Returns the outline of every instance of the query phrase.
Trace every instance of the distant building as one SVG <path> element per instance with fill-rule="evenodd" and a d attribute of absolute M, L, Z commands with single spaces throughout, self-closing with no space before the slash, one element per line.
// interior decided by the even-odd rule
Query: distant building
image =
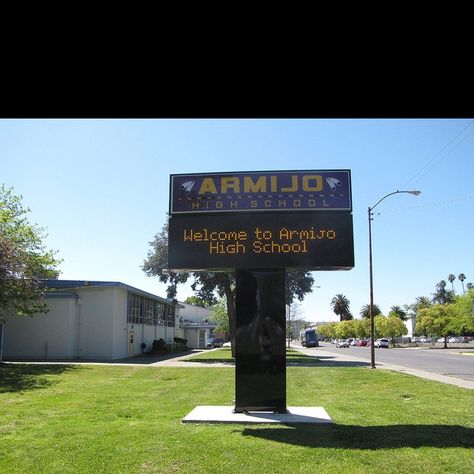
<path fill-rule="evenodd" d="M 50 311 L 46 314 L 37 314 L 32 317 L 7 316 L 3 336 L 3 359 L 73 360 L 78 359 L 120 359 L 135 356 L 150 348 L 153 341 L 161 338 L 171 344 L 178 333 L 180 312 L 185 306 L 174 301 L 162 298 L 120 282 L 73 280 L 43 280 L 42 285 L 53 290 L 45 294 L 44 299 Z"/>
<path fill-rule="evenodd" d="M 189 348 L 206 348 L 211 331 L 215 329 L 216 325 L 215 323 L 211 321 L 211 309 L 180 302 L 180 311 L 179 324 L 176 329 L 176 333 L 177 337 L 181 337 L 187 339 Z"/>

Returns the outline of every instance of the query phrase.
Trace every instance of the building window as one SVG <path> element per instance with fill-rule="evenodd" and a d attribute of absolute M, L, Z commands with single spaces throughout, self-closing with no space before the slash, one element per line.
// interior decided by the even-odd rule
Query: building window
<path fill-rule="evenodd" d="M 142 296 L 129 292 L 128 295 L 128 308 L 127 321 L 132 324 L 160 325 L 173 326 L 175 325 L 174 320 L 174 305 L 170 305 Z"/>

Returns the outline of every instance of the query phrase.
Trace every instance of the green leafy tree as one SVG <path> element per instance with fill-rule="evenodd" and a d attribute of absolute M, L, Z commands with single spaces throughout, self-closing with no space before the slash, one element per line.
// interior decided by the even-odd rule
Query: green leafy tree
<path fill-rule="evenodd" d="M 195 295 L 187 297 L 184 301 L 184 303 L 196 306 L 202 307 L 206 307 L 208 306 L 206 302 L 202 299 Z"/>
<path fill-rule="evenodd" d="M 358 334 L 357 338 L 358 337 L 362 339 L 367 339 L 370 335 L 370 319 L 368 318 L 364 318 L 362 319 L 354 320 L 357 322 Z"/>
<path fill-rule="evenodd" d="M 454 312 L 453 305 L 436 304 L 428 308 L 424 308 L 419 311 L 417 316 L 416 331 L 421 334 L 425 334 L 434 338 L 439 337 L 444 337 L 444 348 L 447 348 L 447 336 L 449 336 L 453 330 L 453 320 Z"/>
<path fill-rule="evenodd" d="M 385 331 L 384 336 L 391 339 L 393 345 L 395 342 L 395 338 L 397 338 L 407 334 L 408 330 L 402 319 L 393 313 L 392 313 L 386 318 Z"/>
<path fill-rule="evenodd" d="M 332 322 L 330 323 L 322 324 L 317 327 L 317 329 L 318 333 L 326 339 L 332 339 L 336 338 L 336 328 L 339 323 Z"/>
<path fill-rule="evenodd" d="M 387 320 L 388 318 L 381 314 L 378 314 L 378 315 L 374 317 L 374 336 L 375 338 L 379 338 L 384 337 L 387 332 Z"/>
<path fill-rule="evenodd" d="M 13 312 L 21 316 L 37 313 L 46 313 L 48 309 L 45 303 L 40 300 L 45 290 L 40 283 L 40 279 L 53 279 L 58 277 L 59 273 L 55 267 L 61 262 L 55 258 L 55 252 L 47 250 L 43 242 L 46 236 L 43 228 L 29 222 L 27 215 L 31 210 L 22 205 L 22 196 L 18 196 L 13 193 L 13 188 L 6 188 L 3 184 L 0 188 L 0 313 L 9 313 Z"/>
<path fill-rule="evenodd" d="M 336 329 L 336 337 L 341 339 L 345 339 L 349 337 L 355 337 L 356 335 L 355 328 L 352 320 L 346 320 L 338 323 L 337 322 Z"/>
<path fill-rule="evenodd" d="M 224 334 L 226 340 L 229 338 L 230 334 L 229 319 L 227 313 L 227 304 L 224 297 L 218 300 L 216 304 L 211 307 L 211 312 L 210 319 L 216 323 L 216 327 L 215 332 Z"/>
<path fill-rule="evenodd" d="M 456 297 L 455 301 L 452 305 L 453 315 L 453 319 L 451 327 L 454 334 L 463 335 L 474 332 L 474 316 L 472 312 L 474 297 L 474 289 L 470 288 L 465 295 Z"/>
<path fill-rule="evenodd" d="M 331 303 L 331 307 L 334 313 L 340 317 L 340 321 L 350 320 L 354 319 L 352 315 L 349 308 L 350 302 L 348 298 L 342 294 L 338 294 L 332 298 Z"/>

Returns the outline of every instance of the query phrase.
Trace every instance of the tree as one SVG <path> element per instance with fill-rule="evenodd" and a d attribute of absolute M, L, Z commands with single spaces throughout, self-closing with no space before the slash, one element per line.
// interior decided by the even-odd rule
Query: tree
<path fill-rule="evenodd" d="M 345 320 L 338 323 L 337 322 L 336 329 L 336 337 L 338 338 L 345 339 L 349 337 L 356 337 L 357 333 L 356 325 L 354 320 Z"/>
<path fill-rule="evenodd" d="M 375 338 L 379 338 L 384 337 L 387 331 L 387 317 L 381 314 L 379 314 L 374 317 L 374 336 Z"/>
<path fill-rule="evenodd" d="M 414 307 L 415 314 L 416 313 L 421 309 L 425 308 L 429 308 L 432 304 L 430 298 L 426 296 L 418 296 L 420 297 L 416 297 Z"/>
<path fill-rule="evenodd" d="M 349 308 L 350 302 L 347 297 L 342 294 L 337 294 L 331 301 L 331 307 L 334 313 L 340 317 L 340 321 L 350 320 L 354 319 L 352 315 Z"/>
<path fill-rule="evenodd" d="M 287 338 L 287 344 L 289 348 L 291 340 L 295 334 L 293 334 L 294 330 L 293 331 L 294 322 L 298 319 L 301 314 L 301 308 L 299 304 L 295 302 L 286 305 L 286 318 L 287 326 L 286 330 Z"/>
<path fill-rule="evenodd" d="M 453 333 L 459 335 L 463 335 L 474 332 L 474 315 L 472 314 L 472 310 L 474 298 L 474 289 L 468 289 L 467 293 L 461 296 L 457 296 L 454 303 L 451 305 L 453 312 L 453 319 L 451 327 Z"/>
<path fill-rule="evenodd" d="M 453 310 L 452 305 L 437 304 L 428 308 L 424 308 L 420 310 L 417 316 L 416 331 L 422 334 L 428 335 L 432 337 L 437 337 L 441 336 L 444 337 L 444 348 L 447 348 L 447 337 L 453 330 L 452 323 L 453 325 Z"/>
<path fill-rule="evenodd" d="M 390 309 L 389 316 L 393 315 L 397 317 L 402 321 L 407 321 L 408 319 L 407 312 L 404 310 L 399 306 L 392 306 Z"/>
<path fill-rule="evenodd" d="M 463 290 L 463 294 L 465 293 L 464 284 L 465 283 L 463 283 L 466 278 L 465 274 L 462 273 L 458 275 L 458 279 L 461 281 Z"/>
<path fill-rule="evenodd" d="M 432 298 L 434 303 L 443 304 L 441 305 L 451 303 L 454 299 L 454 294 L 451 290 L 446 290 L 446 280 L 441 280 L 435 287 L 436 291 L 433 294 L 433 298 Z"/>
<path fill-rule="evenodd" d="M 158 277 L 161 283 L 168 283 L 167 292 L 167 297 L 173 300 L 176 296 L 178 284 L 186 283 L 190 277 L 193 278 L 192 288 L 200 299 L 210 305 L 217 302 L 216 293 L 219 298 L 225 297 L 229 323 L 232 352 L 234 355 L 235 326 L 235 318 L 236 314 L 235 307 L 235 274 L 223 272 L 173 272 L 168 270 L 168 218 L 160 232 L 156 234 L 153 241 L 149 243 L 151 247 L 145 260 L 142 269 L 147 276 Z M 314 280 L 310 272 L 287 272 L 286 277 L 286 300 L 287 304 L 291 303 L 295 297 L 301 302 L 307 293 L 311 292 Z"/>
<path fill-rule="evenodd" d="M 466 284 L 466 288 L 469 290 L 473 288 L 474 286 L 472 282 L 470 282 Z"/>
<path fill-rule="evenodd" d="M 27 216 L 31 209 L 23 207 L 22 196 L 13 195 L 13 188 L 6 188 L 3 184 L 0 188 L 0 313 L 7 313 L 14 312 L 21 316 L 27 315 L 31 316 L 35 313 L 47 313 L 48 309 L 46 304 L 40 300 L 45 290 L 40 283 L 40 279 L 53 279 L 58 277 L 59 273 L 55 267 L 61 262 L 55 258 L 55 252 L 46 249 L 43 241 L 46 236 L 43 228 L 29 222 Z"/>
<path fill-rule="evenodd" d="M 370 318 L 370 304 L 367 304 L 362 307 L 360 311 L 360 316 L 364 318 Z M 381 313 L 381 311 L 378 305 L 374 304 L 373 307 L 373 315 L 374 317 Z"/>
<path fill-rule="evenodd" d="M 224 297 L 218 300 L 216 304 L 211 307 L 211 314 L 210 319 L 216 323 L 216 327 L 215 332 L 222 333 L 224 334 L 224 338 L 228 339 L 230 334 L 229 319 L 227 313 L 227 304 Z"/>
<path fill-rule="evenodd" d="M 454 289 L 453 282 L 454 282 L 456 278 L 454 274 L 449 274 L 448 276 L 448 280 L 449 280 L 452 286 L 452 291 L 454 294 Z"/>
<path fill-rule="evenodd" d="M 317 330 L 320 335 L 326 339 L 334 339 L 336 336 L 336 328 L 339 323 L 333 322 L 330 323 L 322 324 L 317 327 Z"/>
<path fill-rule="evenodd" d="M 187 297 L 184 301 L 184 303 L 196 306 L 202 307 L 206 307 L 208 306 L 204 300 L 195 295 Z"/>
<path fill-rule="evenodd" d="M 402 319 L 394 313 L 392 311 L 386 319 L 386 322 L 384 336 L 390 338 L 391 338 L 392 344 L 394 344 L 394 339 L 408 333 L 408 330 Z"/>

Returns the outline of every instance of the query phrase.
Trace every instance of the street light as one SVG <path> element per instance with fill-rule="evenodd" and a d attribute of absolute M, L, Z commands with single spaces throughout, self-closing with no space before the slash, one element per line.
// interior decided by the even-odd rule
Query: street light
<path fill-rule="evenodd" d="M 369 234 L 369 261 L 370 283 L 370 306 L 369 310 L 370 320 L 371 348 L 371 368 L 375 370 L 375 359 L 374 336 L 374 325 L 373 302 L 373 279 L 372 256 L 372 241 L 371 230 L 372 212 L 375 207 L 382 201 L 386 198 L 392 195 L 402 193 L 406 193 L 418 196 L 422 191 L 402 191 L 398 190 L 388 194 L 383 197 L 373 206 L 368 208 Z"/>

